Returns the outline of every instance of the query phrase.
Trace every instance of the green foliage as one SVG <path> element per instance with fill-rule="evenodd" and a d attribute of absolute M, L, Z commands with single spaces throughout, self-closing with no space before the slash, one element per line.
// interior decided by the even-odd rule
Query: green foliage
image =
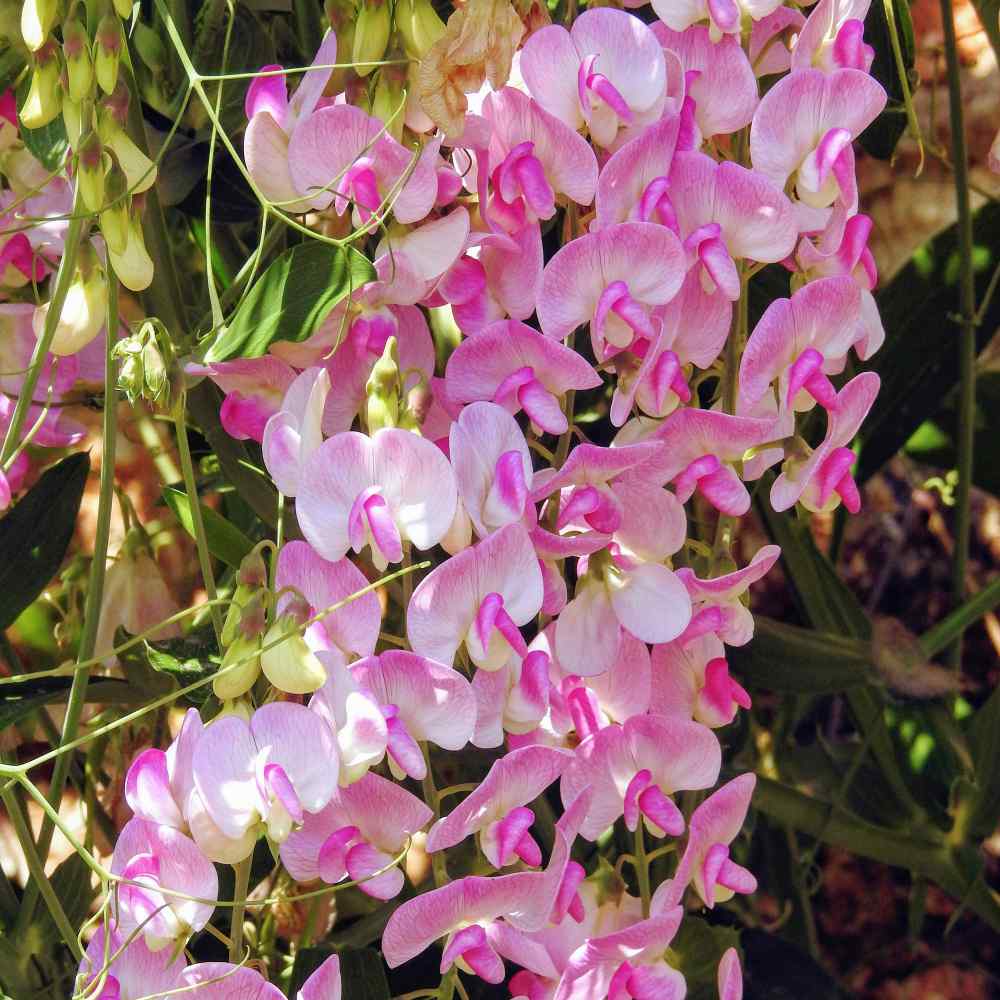
<path fill-rule="evenodd" d="M 122 653 L 120 657 L 130 683 L 142 691 L 146 698 L 158 696 L 191 684 L 215 672 L 222 659 L 211 627 L 195 629 L 185 636 L 139 643 Z M 211 695 L 211 688 L 207 684 L 186 695 L 187 703 L 201 707 Z M 132 638 L 124 629 L 118 629 L 115 636 L 116 648 Z"/>
<path fill-rule="evenodd" d="M 719 962 L 725 951 L 732 947 L 738 947 L 740 936 L 735 928 L 710 924 L 706 921 L 689 915 L 682 922 L 677 934 L 671 943 L 669 953 L 669 962 L 686 977 L 689 1000 L 714 1000 L 717 996 L 717 975 Z"/>
<path fill-rule="evenodd" d="M 875 49 L 875 56 L 871 68 L 871 74 L 887 90 L 888 100 L 886 108 L 858 139 L 867 153 L 880 159 L 890 159 L 907 126 L 907 113 L 904 104 L 905 96 L 892 49 L 890 29 L 884 0 L 873 0 L 865 21 L 865 41 Z M 915 44 L 908 0 L 890 0 L 904 67 L 908 75 L 913 73 L 915 59 Z"/>
<path fill-rule="evenodd" d="M 48 705 L 67 701 L 71 684 L 70 677 L 38 677 L 14 684 L 4 685 L 0 690 L 0 731 L 16 724 L 38 709 Z M 103 678 L 92 682 L 88 686 L 88 700 L 96 703 L 133 705 L 141 702 L 145 696 L 145 692 L 135 689 L 126 681 L 115 678 Z"/>
<path fill-rule="evenodd" d="M 227 326 L 218 334 L 205 355 L 206 362 L 216 362 L 238 357 L 251 358 L 263 356 L 275 340 L 299 342 L 312 335 L 334 306 L 360 286 L 374 277 L 374 270 L 370 262 L 355 250 L 341 248 L 318 242 L 310 242 L 293 247 L 278 258 L 257 281 Z"/>
<path fill-rule="evenodd" d="M 201 512 L 210 553 L 230 567 L 238 568 L 244 557 L 250 552 L 254 543 L 237 527 L 216 511 L 200 503 Z M 163 492 L 163 498 L 185 530 L 193 539 L 196 535 L 192 513 L 191 501 L 187 494 L 176 488 L 168 487 Z"/>
<path fill-rule="evenodd" d="M 89 455 L 82 452 L 67 457 L 45 473 L 0 522 L 0 552 L 4 553 L 0 565 L 0 630 L 7 629 L 39 595 L 49 583 L 61 564 L 73 535 L 76 520 L 90 466 Z"/>

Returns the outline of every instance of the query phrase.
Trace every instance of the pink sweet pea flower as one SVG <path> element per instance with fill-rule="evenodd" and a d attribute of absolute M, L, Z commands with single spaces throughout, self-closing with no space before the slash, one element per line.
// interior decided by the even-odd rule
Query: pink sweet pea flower
<path fill-rule="evenodd" d="M 200 1000 L 283 1000 L 284 994 L 275 986 L 267 982 L 259 972 L 251 968 L 223 962 L 197 963 L 187 967 L 180 976 L 181 996 L 190 994 Z"/>
<path fill-rule="evenodd" d="M 618 350 L 629 347 L 637 337 L 650 341 L 655 337 L 656 327 L 651 315 L 651 308 L 668 303 L 679 291 L 686 270 L 683 251 L 677 237 L 664 226 L 640 222 L 627 222 L 581 236 L 562 247 L 545 266 L 537 309 L 540 325 L 547 336 L 561 340 L 582 324 L 589 323 L 595 355 L 600 362 Z"/>
<path fill-rule="evenodd" d="M 826 231 L 815 242 L 806 236 L 802 238 L 796 251 L 795 262 L 808 280 L 834 275 L 850 275 L 859 286 L 861 297 L 858 331 L 854 345 L 859 357 L 865 361 L 879 350 L 885 339 L 885 333 L 872 292 L 877 285 L 878 275 L 874 258 L 867 245 L 873 223 L 868 216 L 860 214 L 852 216 L 843 222 L 835 210 Z"/>
<path fill-rule="evenodd" d="M 576 18 L 570 30 L 552 24 L 533 33 L 521 50 L 520 69 L 531 95 L 544 108 L 576 132 L 586 125 L 596 145 L 611 149 L 621 133 L 655 122 L 662 110 L 666 94 L 666 67 L 658 42 L 650 29 L 635 16 L 611 8 L 589 9 Z"/>
<path fill-rule="evenodd" d="M 324 406 L 330 389 L 329 375 L 324 368 L 310 368 L 300 374 L 291 385 L 285 394 L 280 411 L 269 418 L 264 429 L 262 448 L 265 465 L 279 491 L 287 496 L 293 497 L 297 494 L 302 464 L 323 441 L 321 426 Z"/>
<path fill-rule="evenodd" d="M 183 956 L 170 948 L 151 950 L 142 934 L 134 937 L 116 927 L 102 924 L 90 940 L 78 969 L 78 991 L 92 1000 L 140 1000 L 176 989 L 180 984 L 180 977 L 186 964 Z"/>
<path fill-rule="evenodd" d="M 383 428 L 370 437 L 357 432 L 337 433 L 314 451 L 303 466 L 296 509 L 302 532 L 319 554 L 333 562 L 344 557 L 349 550 L 359 553 L 370 546 L 372 561 L 379 570 L 403 559 L 403 541 L 411 541 L 418 549 L 427 550 L 444 538 L 455 515 L 457 495 L 453 473 L 447 459 L 433 443 L 411 432 L 397 428 Z"/>
<path fill-rule="evenodd" d="M 857 193 L 852 142 L 877 116 L 885 106 L 886 94 L 882 86 L 865 72 L 855 69 L 839 69 L 827 74 L 818 69 L 803 69 L 795 71 L 778 81 L 762 99 L 751 126 L 750 149 L 754 169 L 782 189 L 791 184 L 799 201 L 800 226 L 806 230 L 820 229 L 825 224 L 828 207 L 835 204 L 845 207 L 848 216 L 856 211 Z"/>
<path fill-rule="evenodd" d="M 472 737 L 475 721 L 475 698 L 470 685 L 463 675 L 449 666 L 409 651 L 388 650 L 380 654 L 357 661 L 350 666 L 350 672 L 359 689 L 370 697 L 379 708 L 386 721 L 388 762 L 393 775 L 401 780 L 406 774 L 421 781 L 426 775 L 426 765 L 418 743 L 429 742 L 448 750 L 456 751 L 463 749 Z"/>
<path fill-rule="evenodd" d="M 392 899 L 403 889 L 404 875 L 393 863 L 403 850 L 410 836 L 425 826 L 433 816 L 433 812 L 415 796 L 391 781 L 370 772 L 348 787 L 337 789 L 329 803 L 318 813 L 306 816 L 303 826 L 289 836 L 280 849 L 282 862 L 293 878 L 304 882 L 320 877 L 326 884 L 335 884 L 347 878 L 358 882 L 360 890 L 377 899 Z"/>
<path fill-rule="evenodd" d="M 486 95 L 482 114 L 491 128 L 489 151 L 492 193 L 486 207 L 489 221 L 506 232 L 515 232 L 527 225 L 552 218 L 556 210 L 556 199 L 562 196 L 579 205 L 586 206 L 593 201 L 598 174 L 597 160 L 591 147 L 577 132 L 520 91 L 510 87 Z"/>
<path fill-rule="evenodd" d="M 742 970 L 740 965 L 739 954 L 735 947 L 730 947 L 723 955 L 718 966 L 718 990 L 720 1000 L 742 1000 L 743 990 Z"/>
<path fill-rule="evenodd" d="M 797 8 L 779 7 L 762 19 L 753 22 L 748 50 L 748 55 L 756 76 L 761 77 L 780 74 L 787 72 L 791 62 L 791 50 L 805 21 L 803 14 Z"/>
<path fill-rule="evenodd" d="M 765 545 L 758 550 L 746 567 L 712 579 L 700 580 L 689 567 L 680 568 L 676 573 L 684 583 L 692 599 L 694 614 L 691 625 L 682 639 L 688 639 L 712 630 L 728 645 L 745 645 L 753 636 L 753 616 L 739 600 L 752 584 L 764 578 L 782 553 L 778 545 Z"/>
<path fill-rule="evenodd" d="M 500 232 L 472 232 L 467 253 L 461 257 L 436 286 L 434 304 L 449 303 L 456 323 L 465 335 L 473 335 L 508 315 L 517 321 L 527 319 L 534 311 L 542 277 L 543 255 L 540 225 L 527 224 L 511 234 Z"/>
<path fill-rule="evenodd" d="M 464 643 L 471 661 L 485 670 L 498 669 L 506 662 L 512 651 L 524 656 L 528 648 L 519 630 L 539 612 L 543 595 L 542 576 L 534 549 L 526 529 L 519 523 L 504 526 L 434 569 L 415 589 L 407 609 L 407 634 L 414 651 L 446 664 L 452 664 L 458 648 Z"/>
<path fill-rule="evenodd" d="M 172 828 L 193 838 L 199 849 L 210 860 L 225 863 L 237 863 L 252 851 L 256 838 L 255 832 L 232 838 L 225 835 L 208 815 L 195 786 L 192 772 L 193 754 L 205 728 L 197 711 L 191 707 L 187 712 L 179 732 L 166 751 L 151 747 L 139 753 L 130 766 L 125 779 L 125 799 L 135 816 L 156 825 Z"/>
<path fill-rule="evenodd" d="M 493 867 L 500 869 L 520 861 L 532 866 L 541 865 L 541 851 L 529 832 L 536 815 L 527 805 L 544 792 L 563 772 L 573 758 L 572 753 L 543 746 L 531 746 L 511 751 L 495 762 L 482 782 L 450 813 L 435 824 L 428 834 L 426 849 L 430 853 L 455 846 L 471 834 L 479 833 L 480 848 Z"/>
<path fill-rule="evenodd" d="M 544 651 L 530 648 L 526 656 L 512 655 L 502 667 L 495 671 L 477 670 L 473 678 L 472 685 L 476 700 L 476 727 L 472 739 L 473 744 L 482 748 L 500 747 L 503 743 L 505 734 L 525 735 L 532 732 L 541 724 L 549 708 L 550 683 L 549 674 L 550 659 Z"/>
<path fill-rule="evenodd" d="M 679 906 L 622 929 L 590 939 L 571 956 L 561 977 L 553 1000 L 589 1000 L 596 997 L 613 997 L 617 1000 L 653 1000 L 683 1000 L 686 993 L 686 982 L 683 975 L 668 964 L 664 956 L 680 925 L 683 913 Z"/>
<path fill-rule="evenodd" d="M 756 21 L 773 13 L 781 4 L 781 0 L 654 0 L 653 8 L 657 15 L 672 31 L 681 32 L 707 19 L 711 41 L 718 42 L 726 35 L 739 35 L 744 15 Z"/>
<path fill-rule="evenodd" d="M 250 82 L 245 99 L 245 111 L 248 121 L 244 137 L 244 156 L 251 176 L 263 195 L 287 211 L 303 211 L 308 205 L 301 198 L 289 170 L 289 138 L 299 123 L 311 115 L 322 98 L 323 92 L 332 72 L 331 68 L 312 68 L 303 75 L 293 97 L 288 100 L 285 74 L 257 77 Z M 337 41 L 335 33 L 331 31 L 323 39 L 313 61 L 313 66 L 333 66 L 337 57 Z M 265 71 L 280 70 L 280 66 L 270 65 L 261 68 Z"/>
<path fill-rule="evenodd" d="M 310 618 L 336 603 L 345 600 L 369 585 L 369 581 L 353 563 L 345 559 L 334 562 L 323 559 L 306 541 L 295 540 L 285 543 L 279 554 L 275 585 L 279 591 L 287 587 L 294 587 L 309 604 Z M 313 650 L 337 650 L 344 662 L 352 656 L 367 656 L 374 652 L 379 633 L 382 614 L 377 596 L 371 592 L 356 598 L 308 627 L 303 636 Z M 282 613 L 294 597 L 289 594 L 278 599 L 278 614 Z"/>
<path fill-rule="evenodd" d="M 568 424 L 562 408 L 562 399 L 568 390 L 594 388 L 602 383 L 598 374 L 578 353 L 514 320 L 505 320 L 491 324 L 459 345 L 449 358 L 446 371 L 449 398 L 459 403 L 488 400 L 515 414 L 523 409 L 534 425 L 546 433 L 559 434 L 566 432 Z"/>
<path fill-rule="evenodd" d="M 835 404 L 829 409 L 826 435 L 823 441 L 815 450 L 801 455 L 795 454 L 786 459 L 780 474 L 772 486 L 771 501 L 773 508 L 780 512 L 800 501 L 807 509 L 819 512 L 833 510 L 842 499 L 848 511 L 856 514 L 861 508 L 861 497 L 850 473 L 856 457 L 849 447 L 874 402 L 880 386 L 879 376 L 873 372 L 863 372 L 846 384 L 837 395 Z"/>
<path fill-rule="evenodd" d="M 792 71 L 806 68 L 817 67 L 828 72 L 836 69 L 850 68 L 868 72 L 874 59 L 874 50 L 863 42 L 864 23 L 872 0 L 820 0 L 812 10 L 796 40 L 790 63 Z"/>
<path fill-rule="evenodd" d="M 123 931 L 140 930 L 151 950 L 184 943 L 192 932 L 202 929 L 212 915 L 215 903 L 199 902 L 198 899 L 216 900 L 218 892 L 218 882 L 215 868 L 204 856 L 192 840 L 177 830 L 134 817 L 123 828 L 116 843 L 111 865 L 111 873 L 127 881 L 120 883 L 118 890 L 119 917 Z M 187 899 L 172 893 L 180 893 L 197 899 Z"/>
<path fill-rule="evenodd" d="M 735 262 L 739 258 L 760 262 L 776 262 L 786 258 L 796 244 L 797 228 L 791 204 L 780 188 L 774 185 L 761 173 L 728 161 L 720 163 L 700 152 L 686 152 L 675 155 L 670 177 L 669 198 L 676 216 L 676 230 L 686 252 L 689 266 L 697 268 L 705 291 L 711 293 L 718 289 L 733 302 L 740 297 L 740 281 Z"/>
<path fill-rule="evenodd" d="M 669 186 L 669 176 L 675 150 L 680 144 L 682 122 L 680 116 L 668 114 L 619 148 L 605 163 L 598 179 L 595 204 L 595 216 L 590 229 L 595 232 L 615 224 L 628 221 L 655 222 L 670 225 L 675 221 L 672 207 L 662 196 Z"/>
<path fill-rule="evenodd" d="M 642 819 L 656 836 L 677 836 L 685 830 L 683 816 L 670 797 L 677 791 L 712 787 L 717 779 L 721 765 L 721 750 L 717 738 L 707 727 L 680 717 L 640 715 L 628 719 L 624 724 L 605 727 L 583 741 L 576 750 L 576 759 L 564 772 L 561 781 L 563 803 L 574 801 L 583 789 L 592 788 L 593 798 L 590 809 L 579 830 L 584 838 L 594 840 L 623 814 L 627 828 L 634 831 Z"/>
<path fill-rule="evenodd" d="M 681 32 L 673 31 L 665 24 L 657 23 L 651 27 L 660 44 L 678 58 L 685 74 L 687 95 L 694 103 L 694 117 L 703 139 L 734 133 L 749 124 L 758 103 L 757 81 L 750 63 L 740 44 L 738 36 L 727 35 L 717 41 L 711 40 L 709 27 L 695 25 Z"/>
<path fill-rule="evenodd" d="M 342 215 L 352 206 L 355 225 L 367 224 L 389 198 L 396 221 L 405 224 L 423 220 L 434 206 L 437 195 L 437 172 L 439 140 L 431 140 L 424 147 L 407 179 L 402 181 L 410 169 L 414 154 L 388 134 L 380 120 L 351 105 L 337 104 L 319 109 L 299 124 L 291 134 L 288 146 L 288 169 L 295 190 L 313 209 L 322 210 L 332 205 L 337 215 Z"/>
<path fill-rule="evenodd" d="M 686 408 L 673 412 L 651 436 L 667 446 L 642 475 L 657 482 L 673 482 L 678 500 L 684 503 L 698 490 L 718 511 L 733 516 L 741 516 L 749 510 L 750 496 L 733 466 L 737 462 L 741 461 L 748 450 L 772 440 L 776 421 L 771 419 L 734 416 L 720 412 Z"/>
<path fill-rule="evenodd" d="M 383 933 L 382 951 L 390 968 L 395 968 L 420 954 L 437 938 L 447 938 L 440 966 L 443 975 L 454 963 L 491 983 L 502 983 L 505 973 L 501 955 L 523 963 L 526 952 L 540 957 L 542 974 L 553 974 L 552 966 L 541 948 L 532 949 L 525 932 L 537 931 L 550 922 L 560 923 L 567 912 L 582 917 L 582 904 L 576 891 L 584 875 L 579 865 L 570 860 L 570 850 L 582 819 L 590 806 L 590 796 L 586 791 L 573 801 L 556 825 L 555 845 L 546 870 L 539 872 L 525 872 L 493 877 L 467 876 L 404 903 L 392 914 Z"/>
<path fill-rule="evenodd" d="M 502 407 L 490 402 L 477 402 L 465 407 L 457 420 L 452 425 L 449 438 L 449 452 L 461 500 L 478 536 L 483 538 L 504 525 L 520 521 L 525 515 L 533 473 L 530 453 L 523 434 L 512 416 Z"/>
<path fill-rule="evenodd" d="M 851 276 L 821 278 L 803 286 L 788 299 L 780 298 L 770 303 L 748 339 L 740 364 L 738 408 L 742 413 L 754 406 L 767 393 L 773 381 L 778 381 L 778 401 L 780 409 L 807 410 L 817 401 L 827 409 L 834 404 L 837 392 L 827 376 L 843 370 L 847 353 L 860 334 L 861 295 L 859 287 Z"/>
<path fill-rule="evenodd" d="M 296 371 L 275 357 L 263 357 L 220 362 L 205 365 L 193 364 L 186 365 L 186 373 L 193 376 L 207 376 L 226 393 L 220 412 L 220 420 L 227 433 L 238 440 L 250 439 L 259 443 L 263 441 L 264 431 L 269 419 L 281 410 L 285 395 L 296 378 Z"/>
<path fill-rule="evenodd" d="M 689 824 L 687 845 L 674 879 L 660 886 L 654 898 L 654 905 L 674 906 L 679 902 L 687 885 L 691 882 L 702 901 L 709 907 L 732 898 L 735 893 L 749 894 L 756 891 L 757 881 L 748 870 L 730 859 L 729 846 L 742 830 L 756 782 L 755 774 L 743 774 L 731 780 L 716 791 L 693 812 Z"/>
<path fill-rule="evenodd" d="M 280 844 L 296 826 L 303 824 L 306 813 L 317 812 L 329 801 L 337 785 L 337 743 L 328 723 L 304 706 L 286 702 L 275 702 L 259 708 L 248 722 L 232 715 L 218 719 L 206 728 L 195 749 L 193 765 L 194 784 L 211 818 L 228 837 L 238 838 L 252 830 L 264 829 L 271 840 Z"/>
<path fill-rule="evenodd" d="M 683 638 L 670 643 L 655 646 L 652 654 L 654 682 L 649 711 L 663 715 L 679 714 L 714 729 L 730 724 L 740 707 L 750 709 L 750 696 L 729 674 L 723 643 L 713 632 L 686 642 Z"/>

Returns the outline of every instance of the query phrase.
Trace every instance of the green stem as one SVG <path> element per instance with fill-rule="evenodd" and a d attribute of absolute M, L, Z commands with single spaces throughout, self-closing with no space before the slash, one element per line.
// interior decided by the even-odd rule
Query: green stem
<path fill-rule="evenodd" d="M 644 820 L 640 817 L 634 836 L 634 849 L 635 867 L 640 893 L 644 919 L 650 915 L 651 891 L 649 864 L 645 846 Z"/>
<path fill-rule="evenodd" d="M 174 417 L 180 463 L 185 490 L 188 495 L 199 563 L 210 607 L 211 617 L 217 640 L 221 643 L 222 623 L 221 612 L 216 602 L 217 596 L 215 581 L 201 509 L 190 450 L 185 417 L 186 403 L 185 395 L 182 391 L 175 405 Z"/>
<path fill-rule="evenodd" d="M 52 286 L 50 301 L 42 334 L 36 341 L 31 358 L 0 453 L 0 466 L 5 465 L 18 445 L 25 420 L 32 404 L 43 365 L 56 331 L 68 291 L 76 270 L 76 259 L 83 236 L 85 224 L 89 224 L 89 218 L 84 215 L 82 203 L 78 191 L 74 195 L 73 207 L 66 235 L 63 255 Z"/>
<path fill-rule="evenodd" d="M 235 876 L 234 905 L 231 912 L 229 962 L 236 963 L 242 961 L 243 941 L 243 925 L 246 901 L 248 893 L 252 862 L 252 854 L 234 866 Z"/>
<path fill-rule="evenodd" d="M 933 657 L 943 650 L 954 640 L 962 635 L 963 631 L 1000 604 L 1000 578 L 997 578 L 967 601 L 926 632 L 920 639 L 920 644 L 925 655 L 929 658 Z"/>
<path fill-rule="evenodd" d="M 425 802 L 433 811 L 435 819 L 440 816 L 440 797 L 434 781 L 432 765 L 428 745 L 424 743 L 421 744 L 426 764 L 426 774 L 422 782 L 422 786 Z M 432 865 L 432 870 L 436 887 L 441 887 L 450 881 L 446 866 L 445 851 L 438 851 L 431 855 Z"/>
<path fill-rule="evenodd" d="M 86 662 L 94 656 L 103 598 L 113 502 L 117 432 L 116 409 L 116 364 L 112 354 L 116 338 L 110 332 L 106 338 L 105 365 L 105 393 L 102 432 L 103 444 L 98 510 L 93 553 L 89 576 L 82 632 L 60 740 L 60 747 L 71 743 L 76 739 L 87 692 L 90 672 Z M 72 754 L 66 753 L 56 758 L 47 799 L 58 810 L 73 759 Z M 107 267 L 107 331 L 118 330 L 118 282 L 109 260 Z M 17 926 L 23 929 L 31 923 L 40 888 L 44 893 L 44 888 L 34 880 L 26 888 Z M 43 821 L 38 840 L 38 850 L 42 857 L 47 856 L 54 831 L 54 823 L 47 815 Z"/>
<path fill-rule="evenodd" d="M 12 789 L 8 789 L 0 794 L 17 837 L 22 848 L 33 880 L 32 884 L 38 886 L 58 930 L 77 961 L 82 960 L 83 952 L 78 942 L 75 929 L 71 925 L 65 912 L 46 875 L 29 826 L 19 803 Z"/>
<path fill-rule="evenodd" d="M 971 529 L 971 486 L 974 456 L 976 330 L 975 279 L 973 264 L 973 229 L 969 187 L 968 162 L 958 53 L 952 0 L 940 0 L 948 83 L 952 162 L 954 172 L 960 260 L 959 291 L 960 328 L 958 349 L 961 384 L 958 412 L 957 453 L 959 478 L 956 497 L 952 590 L 955 603 L 959 604 L 964 598 Z M 958 632 L 950 651 L 949 661 L 956 670 L 961 664 L 963 627 Z"/>

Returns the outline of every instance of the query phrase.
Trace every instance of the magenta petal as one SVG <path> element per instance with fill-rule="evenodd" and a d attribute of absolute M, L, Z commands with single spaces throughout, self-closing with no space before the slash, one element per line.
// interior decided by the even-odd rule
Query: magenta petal
<path fill-rule="evenodd" d="M 404 883 L 403 872 L 397 867 L 392 866 L 394 859 L 392 855 L 379 851 L 370 844 L 362 843 L 351 848 L 347 855 L 347 869 L 351 879 L 359 883 L 359 888 L 368 895 L 383 900 L 394 898 L 402 890 Z"/>
<path fill-rule="evenodd" d="M 174 798 L 169 776 L 167 753 L 151 747 L 139 754 L 130 766 L 126 776 L 125 787 L 125 800 L 136 816 L 164 826 L 182 829 L 185 824 L 180 808 Z"/>
<path fill-rule="evenodd" d="M 303 985 L 297 996 L 297 1000 L 341 1000 L 342 994 L 342 984 L 339 959 L 339 955 L 330 955 L 309 977 Z"/>

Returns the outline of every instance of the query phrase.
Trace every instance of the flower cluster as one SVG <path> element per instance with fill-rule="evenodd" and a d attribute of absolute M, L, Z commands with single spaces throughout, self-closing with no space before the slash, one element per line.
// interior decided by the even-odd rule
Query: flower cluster
<path fill-rule="evenodd" d="M 134 814 L 116 844 L 112 871 L 120 877 L 114 926 L 92 942 L 82 977 L 103 976 L 103 997 L 129 998 L 197 983 L 202 997 L 247 996 L 279 995 L 252 970 L 183 964 L 179 947 L 210 919 L 218 890 L 215 862 L 244 865 L 264 835 L 294 880 L 356 887 L 379 900 L 393 900 L 405 885 L 398 861 L 419 843 L 433 860 L 434 886 L 395 908 L 380 943 L 391 968 L 442 940 L 441 969 L 508 981 L 515 998 L 682 998 L 686 982 L 667 958 L 689 890 L 705 907 L 755 889 L 755 878 L 731 853 L 754 792 L 753 774 L 719 783 L 723 757 L 717 733 L 751 700 L 727 666 L 726 647 L 747 644 L 754 632 L 745 594 L 780 555 L 769 545 L 738 567 L 728 548 L 734 522 L 750 511 L 749 483 L 780 466 L 769 492 L 774 509 L 859 510 L 850 445 L 879 388 L 874 373 L 832 380 L 882 344 L 867 218 L 859 213 L 852 144 L 886 103 L 862 38 L 863 0 L 820 0 L 808 16 L 775 0 L 655 0 L 653 24 L 623 9 L 588 8 L 567 27 L 533 23 L 503 75 L 498 54 L 442 82 L 434 121 L 413 101 L 402 109 L 410 147 L 346 92 L 326 95 L 339 42 L 331 31 L 293 93 L 273 66 L 246 93 L 245 163 L 264 197 L 311 220 L 349 217 L 375 244 L 375 278 L 339 304 L 306 341 L 272 343 L 268 356 L 187 366 L 223 388 L 222 424 L 233 437 L 258 442 L 277 490 L 292 499 L 302 537 L 280 547 L 271 580 L 257 551 L 242 565 L 223 635 L 224 660 L 214 685 L 224 712 L 208 725 L 191 709 L 169 750 L 146 749 L 129 769 L 125 793 Z M 635 836 L 638 895 L 572 859 L 576 839 L 596 840 L 619 819 Z M 515 14 L 508 4 L 468 4 L 428 45 L 421 71 L 437 72 L 448 55 Z M 490 771 L 453 807 L 435 788 L 434 759 L 470 745 L 498 750 Z M 776 299 L 749 330 L 748 284 L 770 263 L 791 272 L 790 296 Z M 366 587 L 386 570 L 412 567 L 415 550 L 434 565 L 413 588 L 409 574 L 394 581 L 384 602 Z M 646 837 L 662 848 L 679 839 L 673 878 L 650 887 Z M 335 962 L 302 989 L 303 1000 L 341 995 Z M 727 1000 L 741 995 L 739 958 L 724 955 L 718 989 Z M 536 801 L 558 781 L 563 814 L 542 830 Z M 587 438 L 580 401 L 611 423 L 603 445 Z M 691 530 L 693 509 L 718 521 L 714 545 Z M 446 853 L 473 836 L 479 849 L 460 871 Z"/>

